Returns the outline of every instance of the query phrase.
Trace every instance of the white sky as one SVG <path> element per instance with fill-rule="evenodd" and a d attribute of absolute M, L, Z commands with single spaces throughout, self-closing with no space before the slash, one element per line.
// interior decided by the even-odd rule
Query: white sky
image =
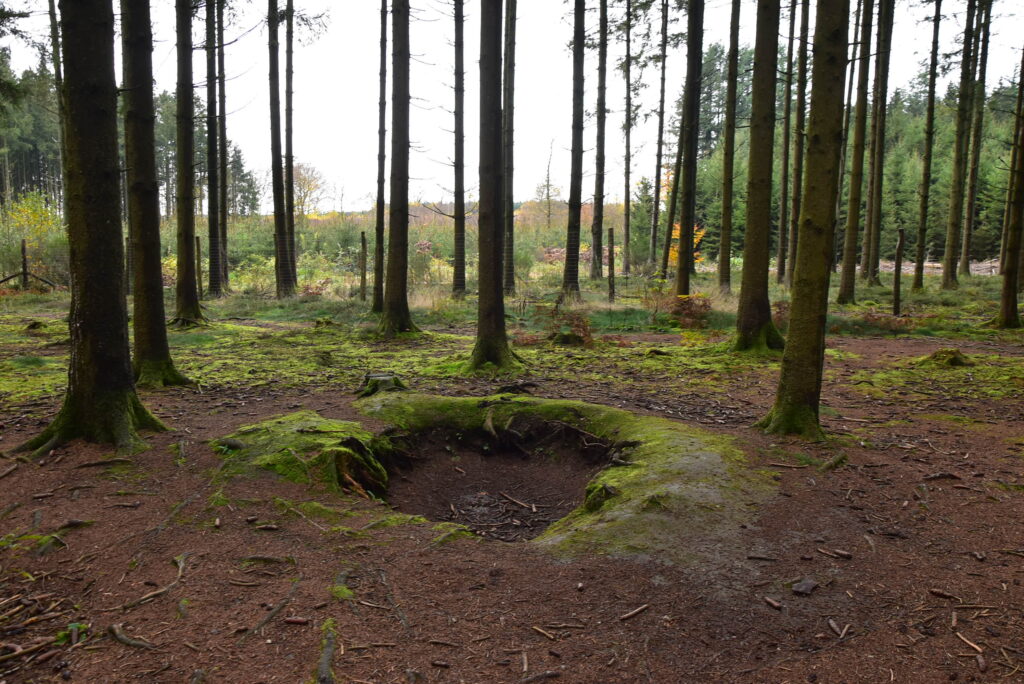
<path fill-rule="evenodd" d="M 295 107 L 295 157 L 319 169 L 336 190 L 320 209 L 364 210 L 374 202 L 376 181 L 379 7 L 377 0 L 295 0 L 298 11 L 329 13 L 325 34 L 296 44 Z M 530 200 L 544 178 L 550 148 L 552 183 L 568 191 L 571 110 L 571 5 L 563 0 L 519 0 L 516 109 L 516 200 Z M 453 25 L 446 0 L 411 0 L 416 20 L 412 27 L 412 111 L 411 200 L 442 201 L 451 197 Z M 261 0 L 244 3 L 236 23 L 227 30 L 226 40 L 239 39 L 227 50 L 228 135 L 242 150 L 250 167 L 263 173 L 269 166 L 269 129 L 266 30 L 258 25 L 267 9 Z M 906 86 L 929 54 L 931 2 L 898 0 L 890 87 Z M 1024 13 L 1015 0 L 996 0 L 989 66 L 989 84 L 1012 78 L 1020 61 Z M 476 0 L 466 0 L 466 177 L 470 194 L 475 195 L 477 159 L 479 14 Z M 621 201 L 624 145 L 621 130 L 625 82 L 614 66 L 625 51 L 620 42 L 610 47 L 607 192 L 610 201 Z M 173 0 L 152 0 L 156 41 L 154 60 L 158 90 L 174 90 L 175 66 Z M 634 129 L 634 178 L 653 175 L 657 119 L 653 116 Z M 705 45 L 728 41 L 729 0 L 707 1 Z M 588 55 L 584 169 L 591 169 L 595 123 L 590 115 L 596 96 L 596 55 Z M 943 52 L 952 52 L 963 23 L 964 0 L 947 0 L 942 28 Z M 669 52 L 667 98 L 674 103 L 683 82 L 685 47 Z M 25 27 L 41 40 L 49 40 L 44 0 L 14 0 L 34 14 Z M 647 86 L 641 96 L 645 113 L 657 107 L 658 72 L 649 68 L 642 73 Z M 743 0 L 741 43 L 753 44 L 755 1 Z M 11 40 L 15 71 L 34 66 L 39 56 Z M 205 82 L 205 60 L 197 53 L 195 61 L 197 85 Z M 202 9 L 194 27 L 197 46 L 203 39 Z M 619 17 L 625 2 L 610 0 L 612 19 Z M 788 29 L 788 2 L 783 0 L 782 33 Z M 592 169 L 585 183 L 585 197 L 592 192 Z M 596 11 L 588 13 L 588 29 L 596 27 Z M 679 13 L 674 30 L 681 31 L 686 19 Z"/>

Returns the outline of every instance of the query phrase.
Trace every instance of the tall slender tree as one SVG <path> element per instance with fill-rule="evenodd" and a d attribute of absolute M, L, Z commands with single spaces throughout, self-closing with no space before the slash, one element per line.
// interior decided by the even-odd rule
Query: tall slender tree
<path fill-rule="evenodd" d="M 974 225 L 977 219 L 981 152 L 983 145 L 984 116 L 986 105 L 986 79 L 991 20 L 992 0 L 979 0 L 980 51 L 977 56 L 977 76 L 974 83 L 974 92 L 972 98 L 972 113 L 971 152 L 967 184 L 966 206 L 961 239 L 961 252 L 958 269 L 959 276 L 967 277 L 971 276 L 970 263 Z"/>
<path fill-rule="evenodd" d="M 1004 216 L 1001 235 L 1000 260 L 1000 273 L 1004 272 L 1007 261 L 1007 245 L 1009 238 L 1009 227 L 1014 188 L 1016 178 L 1012 171 L 1016 166 L 1018 156 L 1024 152 L 1024 142 L 1022 138 L 1024 134 L 1024 87 L 1020 87 L 1024 79 L 1024 50 L 1021 50 L 1021 62 L 1018 73 L 1018 88 L 1015 106 L 1015 123 L 1011 140 L 1011 159 L 1010 166 L 1011 172 L 1008 179 L 1006 197 L 1004 205 Z"/>
<path fill-rule="evenodd" d="M 209 266 L 208 293 L 210 297 L 218 297 L 223 294 L 221 280 L 223 270 L 221 265 L 220 192 L 219 138 L 217 84 L 217 20 L 216 1 L 207 0 L 205 10 L 206 102 L 206 139 L 208 245 L 208 262 Z"/>
<path fill-rule="evenodd" d="M 773 408 L 760 424 L 769 432 L 802 435 L 813 438 L 822 436 L 818 419 L 824 360 L 826 316 L 838 186 L 838 164 L 843 133 L 842 124 L 843 92 L 849 19 L 849 0 L 818 0 L 814 41 L 813 81 L 808 136 L 807 165 L 797 244 L 789 339 L 783 357 L 778 388 Z"/>
<path fill-rule="evenodd" d="M 388 0 L 381 0 L 380 15 L 379 80 L 377 177 L 377 191 L 375 207 L 375 231 L 373 284 L 371 310 L 375 313 L 382 313 L 384 309 L 385 231 L 385 188 L 386 154 L 387 58 Z M 464 237 L 463 233 L 462 253 L 463 289 L 465 276 Z M 456 232 L 456 270 L 458 267 L 458 232 Z"/>
<path fill-rule="evenodd" d="M 392 337 L 400 333 L 419 331 L 412 321 L 408 303 L 408 292 L 409 162 L 410 136 L 409 120 L 410 98 L 410 53 L 409 32 L 410 10 L 409 0 L 393 0 L 392 7 L 392 148 L 391 153 L 389 234 L 384 301 L 380 329 L 383 337 Z"/>
<path fill-rule="evenodd" d="M 784 341 L 772 322 L 768 290 L 770 232 L 771 228 L 772 172 L 776 107 L 775 99 L 780 9 L 779 0 L 758 0 L 755 40 L 747 190 L 747 219 L 741 289 L 737 315 L 737 337 L 735 345 L 736 350 L 783 349 Z"/>
<path fill-rule="evenodd" d="M 685 80 L 681 126 L 684 132 L 682 137 L 685 159 L 682 170 L 681 181 L 680 239 L 675 280 L 675 295 L 690 295 L 690 274 L 693 263 L 693 237 L 696 213 L 698 137 L 700 118 L 700 96 L 703 60 L 704 0 L 689 0 L 687 16 L 687 70 Z"/>
<path fill-rule="evenodd" d="M 679 205 L 683 165 L 686 147 L 684 141 L 685 129 L 680 119 L 677 138 L 675 158 L 672 169 L 671 177 L 672 181 L 669 192 L 664 242 L 662 248 L 660 268 L 657 275 L 659 279 L 666 280 L 668 276 L 669 257 L 676 225 L 677 212 Z"/>
<path fill-rule="evenodd" d="M 274 214 L 275 270 L 277 298 L 283 298 L 293 296 L 295 292 L 295 285 L 291 275 L 286 212 L 285 187 L 282 160 L 279 52 L 279 24 L 280 16 L 277 0 L 268 0 L 269 65 L 271 149 L 271 172 Z"/>
<path fill-rule="evenodd" d="M 939 44 L 942 0 L 934 0 L 935 8 L 933 22 L 932 42 L 929 66 L 925 129 L 925 144 L 922 162 L 922 178 L 919 191 L 919 205 L 914 277 L 912 285 L 912 290 L 920 290 L 924 288 L 924 273 L 930 197 L 931 193 L 935 129 L 935 107 L 936 83 L 938 70 Z"/>
<path fill-rule="evenodd" d="M 597 105 L 596 117 L 597 121 L 595 156 L 595 185 L 591 234 L 591 255 L 590 278 L 599 280 L 603 275 L 604 198 L 606 154 L 606 131 L 607 109 L 606 99 L 607 83 L 608 21 L 607 0 L 599 0 L 598 70 Z"/>
<path fill-rule="evenodd" d="M 225 10 L 226 0 L 216 0 L 217 8 L 218 114 L 218 143 L 219 178 L 220 184 L 219 193 L 220 200 L 219 204 L 220 250 L 222 274 L 220 278 L 222 289 L 227 290 L 229 286 L 229 272 L 227 246 L 228 204 L 228 144 L 226 132 L 227 128 L 225 56 L 226 48 L 224 39 L 225 27 Z"/>
<path fill-rule="evenodd" d="M 195 203 L 193 69 L 192 22 L 194 6 L 191 0 L 176 0 L 177 68 L 176 107 L 176 193 L 177 247 L 176 312 L 174 323 L 183 326 L 194 325 L 205 320 L 200 306 L 197 277 L 195 238 Z"/>
<path fill-rule="evenodd" d="M 67 390 L 59 413 L 44 431 L 18 448 L 43 455 L 59 444 L 81 437 L 94 442 L 112 443 L 121 451 L 138 446 L 137 429 L 163 429 L 163 425 L 144 408 L 135 391 L 130 362 L 126 303 L 124 296 L 124 252 L 121 232 L 117 130 L 117 91 L 114 73 L 114 14 L 111 0 L 60 0 L 65 77 L 62 94 L 68 143 L 65 158 L 66 206 L 71 284 L 69 369 Z"/>
<path fill-rule="evenodd" d="M 790 214 L 790 223 L 788 253 L 788 261 L 790 267 L 785 274 L 786 285 L 792 286 L 796 252 L 799 235 L 799 221 L 802 199 L 804 157 L 806 148 L 806 136 L 805 125 L 806 121 L 809 20 L 810 0 L 801 0 L 801 24 L 797 62 L 797 76 L 796 99 L 793 136 L 792 203 Z"/>
<path fill-rule="evenodd" d="M 579 299 L 579 262 L 582 196 L 584 65 L 585 39 L 585 0 L 574 0 L 574 16 L 572 86 L 572 133 L 570 178 L 565 265 L 563 275 L 562 290 L 565 296 L 571 299 Z"/>
<path fill-rule="evenodd" d="M 63 70 L 61 60 L 61 44 L 60 31 L 56 8 L 55 0 L 48 0 L 48 6 L 50 22 L 50 36 L 51 58 L 54 75 L 54 84 L 58 93 L 62 92 L 63 84 Z M 59 152 L 61 175 L 60 201 L 62 206 L 68 181 L 64 175 L 65 166 L 63 162 L 66 148 L 65 119 L 62 99 L 58 96 L 58 100 Z"/>
<path fill-rule="evenodd" d="M 852 303 L 855 298 L 857 259 L 857 249 L 861 212 L 867 125 L 868 90 L 870 67 L 870 49 L 872 34 L 873 10 L 873 0 L 864 0 L 860 41 L 859 45 L 857 99 L 854 117 L 850 181 L 839 288 L 837 302 L 841 304 Z"/>
<path fill-rule="evenodd" d="M 781 175 L 779 210 L 779 222 L 776 264 L 776 279 L 779 284 L 784 282 L 788 264 L 789 222 L 790 203 L 789 198 L 790 185 L 789 181 L 792 125 L 793 58 L 796 28 L 797 0 L 791 0 L 789 11 L 789 26 L 785 76 L 785 92 L 783 106 Z"/>
<path fill-rule="evenodd" d="M 454 0 L 453 10 L 455 23 L 454 36 L 454 92 L 455 98 L 453 115 L 454 119 L 454 180 L 453 215 L 454 229 L 453 296 L 458 299 L 464 297 L 466 290 L 466 256 L 465 249 L 466 227 L 465 188 L 465 140 L 464 107 L 465 93 L 464 38 L 465 19 L 464 14 L 464 0 Z"/>
<path fill-rule="evenodd" d="M 515 81 L 517 0 L 505 0 L 505 24 L 504 41 L 502 131 L 503 163 L 503 197 L 502 218 L 504 226 L 504 245 L 503 252 L 504 266 L 503 280 L 505 293 L 511 295 L 515 293 L 515 255 L 514 236 L 515 230 L 514 193 L 514 141 L 515 119 Z"/>
<path fill-rule="evenodd" d="M 895 0 L 880 0 L 879 4 L 875 78 L 869 172 L 869 191 L 864 241 L 862 252 L 861 276 L 873 285 L 880 285 L 879 272 L 884 174 L 886 150 L 886 130 L 888 107 L 888 83 L 894 15 Z"/>
<path fill-rule="evenodd" d="M 290 270 L 289 275 L 293 285 L 297 284 L 297 268 L 295 222 L 295 192 L 293 139 L 294 135 L 293 112 L 294 86 L 294 0 L 286 0 L 285 17 L 285 94 L 284 117 L 284 179 L 287 263 Z"/>
<path fill-rule="evenodd" d="M 741 4 L 740 0 L 732 0 L 730 26 L 730 35 L 727 62 L 726 109 L 725 113 L 723 163 L 721 232 L 718 260 L 718 285 L 720 293 L 727 294 L 731 292 L 731 275 L 733 204 L 736 124 L 740 14 Z"/>
<path fill-rule="evenodd" d="M 1009 200 L 1009 218 L 1007 224 L 1006 243 L 1000 304 L 1000 310 L 995 321 L 996 326 L 1005 329 L 1022 327 L 1018 304 L 1022 249 L 1022 233 L 1024 233 L 1024 110 L 1021 103 L 1024 102 L 1024 53 L 1022 53 L 1022 70 L 1018 82 L 1018 89 L 1014 143 L 1016 154 L 1012 155 L 1014 162 L 1009 174 L 1008 183 L 1011 193 Z"/>
<path fill-rule="evenodd" d="M 632 37 L 633 33 L 633 9 L 632 0 L 626 0 L 623 27 L 625 42 L 625 54 L 622 64 L 625 86 L 624 129 L 624 171 L 623 228 L 624 236 L 630 236 L 631 220 L 631 200 L 632 186 L 631 181 L 632 159 L 632 133 L 634 122 L 632 63 L 633 59 Z M 608 225 L 608 277 L 609 301 L 615 301 L 615 263 L 614 226 Z"/>
<path fill-rule="evenodd" d="M 171 358 L 166 329 L 161 262 L 159 185 L 156 172 L 152 52 L 153 42 L 149 0 L 121 0 L 122 66 L 123 84 L 124 138 L 128 198 L 128 221 L 133 268 L 133 313 L 132 320 L 134 337 L 133 376 L 138 386 L 154 387 L 189 384 L 189 380 L 177 371 Z"/>
<path fill-rule="evenodd" d="M 477 337 L 469 364 L 470 370 L 503 369 L 515 362 L 506 336 L 502 282 L 503 225 L 501 219 L 502 183 L 502 51 L 502 0 L 481 0 L 480 64 L 479 217 L 479 288 Z"/>
<path fill-rule="evenodd" d="M 837 226 L 834 234 L 837 239 L 842 232 L 838 225 L 841 215 L 847 160 L 848 144 L 853 115 L 853 97 L 856 72 L 854 66 L 857 61 L 857 53 L 860 39 L 861 17 L 864 0 L 857 0 L 854 24 L 854 33 L 849 48 L 847 87 L 844 111 L 843 134 L 843 144 L 840 151 L 840 158 L 838 186 L 839 190 L 836 197 L 837 206 L 836 213 Z M 833 254 L 832 271 L 836 272 L 837 268 L 839 249 L 838 240 Z"/>
<path fill-rule="evenodd" d="M 942 267 L 942 289 L 955 289 L 958 285 L 957 275 L 958 241 L 963 214 L 967 148 L 969 136 L 969 110 L 973 69 L 972 48 L 975 22 L 976 0 L 968 0 L 963 40 L 954 143 L 954 152 L 951 173 L 950 196 L 946 235 Z"/>
<path fill-rule="evenodd" d="M 660 80 L 659 103 L 657 121 L 656 170 L 655 174 L 653 210 L 651 214 L 651 222 L 649 263 L 653 266 L 657 257 L 658 239 L 658 233 L 660 229 L 661 190 L 664 172 L 663 167 L 664 133 L 666 98 L 666 78 L 669 23 L 669 0 L 661 0 L 660 66 Z M 624 256 L 624 273 L 628 275 L 630 271 L 630 262 L 628 253 L 629 236 L 627 232 L 625 239 L 627 247 Z"/>

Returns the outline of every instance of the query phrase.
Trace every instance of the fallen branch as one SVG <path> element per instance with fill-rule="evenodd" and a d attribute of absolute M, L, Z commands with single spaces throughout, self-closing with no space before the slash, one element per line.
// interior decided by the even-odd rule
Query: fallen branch
<path fill-rule="evenodd" d="M 621 621 L 625 621 L 630 619 L 640 614 L 645 611 L 649 608 L 649 604 L 645 604 L 617 618 Z"/>
<path fill-rule="evenodd" d="M 177 585 L 182 578 L 185 567 L 185 561 L 191 553 L 187 552 L 174 558 L 173 561 L 177 567 L 178 572 L 176 577 L 171 583 L 160 589 L 150 592 L 138 599 L 124 604 L 120 609 L 127 610 L 133 608 L 152 600 L 167 593 Z"/>
<path fill-rule="evenodd" d="M 25 648 L 20 649 L 8 654 L 0 655 L 0 663 L 30 654 L 39 651 L 55 642 L 57 638 L 49 638 L 35 645 Z"/>
<path fill-rule="evenodd" d="M 136 648 L 153 649 L 157 647 L 155 645 L 143 639 L 136 639 L 128 636 L 123 632 L 123 623 L 113 623 L 108 628 L 109 634 L 117 641 L 127 646 Z"/>
<path fill-rule="evenodd" d="M 557 671 L 551 671 L 549 670 L 526 677 L 520 680 L 521 684 L 524 684 L 541 681 L 549 679 L 559 678 L 561 677 L 561 673 Z"/>
<path fill-rule="evenodd" d="M 111 458 L 113 459 L 108 459 L 84 463 L 74 467 L 77 469 L 81 469 L 95 467 L 102 467 L 114 465 L 127 465 L 135 463 L 131 459 L 125 458 Z"/>
<path fill-rule="evenodd" d="M 332 665 L 336 644 L 336 636 L 333 629 L 327 628 L 325 631 L 321 656 L 318 664 L 316 678 L 316 684 L 335 684 L 335 679 L 332 669 Z"/>
<path fill-rule="evenodd" d="M 0 473 L 0 479 L 2 479 L 10 474 L 15 471 L 18 467 L 18 463 L 15 463 Z"/>
<path fill-rule="evenodd" d="M 281 601 L 254 627 L 249 630 L 249 633 L 257 633 L 277 616 L 290 602 L 296 591 L 301 579 L 300 578 L 293 581 L 292 586 L 285 598 Z"/>

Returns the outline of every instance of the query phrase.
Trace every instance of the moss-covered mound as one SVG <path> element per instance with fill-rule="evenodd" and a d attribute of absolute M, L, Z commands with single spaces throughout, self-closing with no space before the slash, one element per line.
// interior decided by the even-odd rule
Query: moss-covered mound
<path fill-rule="evenodd" d="M 965 355 L 959 349 L 953 348 L 944 348 L 938 350 L 927 356 L 920 358 L 917 362 L 917 366 L 930 367 L 972 367 L 977 363 Z"/>
<path fill-rule="evenodd" d="M 374 456 L 371 448 L 372 434 L 357 423 L 327 419 L 312 411 L 301 411 L 243 427 L 232 434 L 214 441 L 213 445 L 229 460 L 226 466 L 235 472 L 262 469 L 272 471 L 292 481 L 310 484 L 320 482 L 335 490 L 359 488 L 381 496 L 387 487 L 387 472 Z"/>
<path fill-rule="evenodd" d="M 610 444 L 613 465 L 601 471 L 588 485 L 584 503 L 532 542 L 559 554 L 596 553 L 680 563 L 692 562 L 719 555 L 740 523 L 754 517 L 756 505 L 775 490 L 770 474 L 750 468 L 732 440 L 660 418 L 641 416 L 622 410 L 580 402 L 502 395 L 484 398 L 454 398 L 407 393 L 374 395 L 356 403 L 362 412 L 409 432 L 440 428 L 501 439 L 503 431 L 516 430 L 518 437 L 526 424 L 534 430 L 564 422 Z"/>

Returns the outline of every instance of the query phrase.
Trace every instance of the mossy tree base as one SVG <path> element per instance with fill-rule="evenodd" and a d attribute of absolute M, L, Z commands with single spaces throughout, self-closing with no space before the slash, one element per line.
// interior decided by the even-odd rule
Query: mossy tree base
<path fill-rule="evenodd" d="M 133 373 L 137 387 L 153 389 L 175 386 L 188 386 L 196 384 L 177 370 L 172 361 L 169 359 L 164 361 L 145 361 L 133 363 Z"/>
<path fill-rule="evenodd" d="M 785 347 L 785 341 L 773 322 L 769 321 L 752 333 L 739 332 L 733 347 L 734 351 L 741 352 L 755 352 L 782 351 Z"/>
<path fill-rule="evenodd" d="M 470 374 L 506 374 L 520 370 L 523 366 L 522 360 L 513 352 L 506 340 L 494 342 L 478 338 L 470 358 L 465 367 L 466 372 Z"/>
<path fill-rule="evenodd" d="M 767 415 L 754 425 L 769 434 L 788 435 L 797 435 L 813 441 L 821 441 L 825 440 L 825 434 L 820 426 L 818 412 L 812 406 L 781 404 L 777 403 Z"/>
<path fill-rule="evenodd" d="M 378 330 L 378 333 L 382 338 L 390 340 L 402 334 L 417 333 L 422 332 L 412 321 L 411 317 L 408 312 L 397 315 L 385 313 L 382 315 Z"/>
<path fill-rule="evenodd" d="M 61 409 L 49 426 L 39 435 L 17 447 L 15 451 L 31 451 L 33 459 L 44 456 L 52 449 L 77 438 L 83 438 L 87 441 L 114 445 L 118 453 L 131 453 L 146 447 L 145 443 L 138 435 L 139 430 L 165 431 L 166 427 L 144 407 L 134 390 L 111 392 L 99 397 L 92 396 L 89 401 L 76 401 L 71 395 L 67 396 Z"/>

